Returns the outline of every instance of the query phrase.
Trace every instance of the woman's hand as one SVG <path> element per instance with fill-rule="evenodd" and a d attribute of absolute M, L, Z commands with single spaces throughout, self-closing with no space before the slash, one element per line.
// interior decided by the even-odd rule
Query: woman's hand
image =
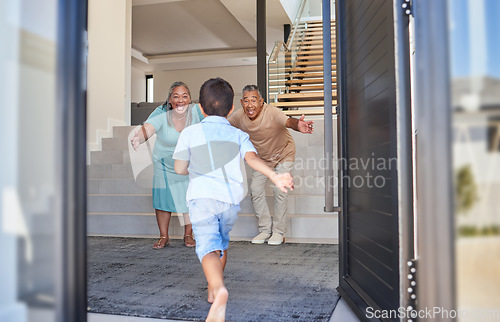
<path fill-rule="evenodd" d="M 144 143 L 147 140 L 153 135 L 155 134 L 155 130 L 154 126 L 148 123 L 145 123 L 140 129 L 136 131 L 130 142 L 135 151 L 139 148 L 140 144 Z"/>
<path fill-rule="evenodd" d="M 132 138 L 131 140 L 131 144 L 135 151 L 137 151 L 137 150 L 140 145 L 139 132 L 142 130 L 138 130 Z"/>

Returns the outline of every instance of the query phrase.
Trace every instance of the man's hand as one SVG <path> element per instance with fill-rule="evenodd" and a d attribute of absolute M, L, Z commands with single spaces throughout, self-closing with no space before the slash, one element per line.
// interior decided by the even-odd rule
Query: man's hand
<path fill-rule="evenodd" d="M 288 193 L 287 188 L 292 191 L 293 191 L 294 187 L 294 184 L 293 179 L 290 173 L 280 173 L 282 174 L 275 173 L 275 174 L 270 177 L 270 178 L 275 185 L 284 193 Z"/>
<path fill-rule="evenodd" d="M 302 133 L 307 133 L 312 134 L 314 121 L 305 121 L 305 116 L 304 113 L 298 121 L 297 128 L 298 126 L 298 131 Z"/>

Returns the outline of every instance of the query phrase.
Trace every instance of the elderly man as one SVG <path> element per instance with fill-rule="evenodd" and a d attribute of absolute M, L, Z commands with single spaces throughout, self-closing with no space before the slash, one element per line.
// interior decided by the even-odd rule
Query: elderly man
<path fill-rule="evenodd" d="M 304 121 L 304 115 L 299 119 L 287 117 L 280 109 L 265 103 L 258 87 L 254 85 L 248 85 L 243 88 L 241 103 L 243 108 L 234 113 L 228 120 L 235 127 L 249 134 L 250 138 L 259 155 L 269 166 L 279 173 L 286 173 L 291 171 L 295 158 L 295 143 L 287 128 L 304 133 L 313 133 L 313 121 Z M 274 217 L 272 221 L 265 195 L 265 185 L 268 178 L 254 170 L 250 189 L 253 206 L 259 221 L 259 233 L 251 242 L 255 244 L 264 244 L 267 240 L 269 245 L 280 245 L 286 240 L 283 236 L 287 228 L 287 194 L 274 187 Z"/>

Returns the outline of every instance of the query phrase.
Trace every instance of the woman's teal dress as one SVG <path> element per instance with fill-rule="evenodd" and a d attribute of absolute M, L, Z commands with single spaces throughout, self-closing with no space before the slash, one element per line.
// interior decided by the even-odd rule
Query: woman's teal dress
<path fill-rule="evenodd" d="M 174 151 L 180 134 L 173 126 L 169 126 L 167 119 L 167 112 L 160 106 L 154 110 L 145 122 L 151 124 L 155 129 L 157 137 L 153 151 L 153 164 L 154 170 L 152 196 L 153 200 L 153 208 L 156 209 L 169 212 L 184 213 L 188 213 L 188 208 L 186 204 L 186 194 L 188 186 L 188 175 L 180 175 L 174 172 L 174 160 L 172 157 Z M 204 118 L 197 104 L 193 104 L 187 108 L 191 108 L 191 114 L 186 116 L 191 118 L 191 124 L 199 123 Z"/>

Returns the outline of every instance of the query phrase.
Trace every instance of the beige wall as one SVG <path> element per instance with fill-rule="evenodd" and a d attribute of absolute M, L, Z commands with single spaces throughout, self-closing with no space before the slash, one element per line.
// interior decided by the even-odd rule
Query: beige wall
<path fill-rule="evenodd" d="M 144 102 L 146 99 L 146 85 L 145 72 L 139 69 L 132 67 L 131 70 L 131 102 Z"/>
<path fill-rule="evenodd" d="M 199 90 L 202 84 L 207 80 L 214 77 L 220 77 L 226 80 L 232 85 L 235 92 L 235 108 L 240 108 L 241 90 L 246 84 L 256 84 L 257 80 L 256 64 L 250 66 L 224 67 L 213 68 L 195 69 L 170 71 L 156 72 L 154 74 L 154 101 L 165 101 L 170 85 L 175 81 L 182 81 L 189 85 L 193 100 L 199 98 Z"/>
<path fill-rule="evenodd" d="M 132 4 L 131 0 L 89 0 L 88 29 L 89 53 L 88 51 L 87 108 L 88 133 L 87 137 L 90 150 L 95 149 L 95 145 L 99 145 L 100 137 L 107 137 L 112 130 L 111 126 L 130 124 L 131 52 L 131 14 Z"/>

